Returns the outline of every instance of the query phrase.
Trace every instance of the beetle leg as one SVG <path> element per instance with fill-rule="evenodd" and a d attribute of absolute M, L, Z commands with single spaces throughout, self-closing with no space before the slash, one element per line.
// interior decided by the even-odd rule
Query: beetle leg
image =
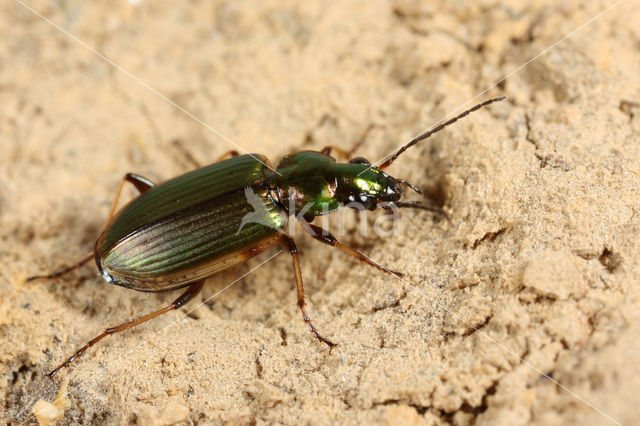
<path fill-rule="evenodd" d="M 156 317 L 168 312 L 179 308 L 187 303 L 199 293 L 203 286 L 204 279 L 188 287 L 186 291 L 169 305 L 163 308 L 134 320 L 117 326 L 108 328 L 102 333 L 91 340 L 60 365 L 48 374 L 49 378 L 53 378 L 61 369 L 67 367 L 79 357 L 83 355 L 89 348 L 105 337 L 110 335 L 136 326 Z"/>
<path fill-rule="evenodd" d="M 309 232 L 308 228 L 303 227 L 313 238 L 318 240 L 333 247 L 335 247 L 355 257 L 361 261 L 371 266 L 384 272 L 400 278 L 404 275 L 399 272 L 393 271 L 375 262 L 358 250 L 345 245 L 341 243 L 329 232 L 318 226 L 308 223 L 306 224 L 312 229 L 313 233 Z"/>
<path fill-rule="evenodd" d="M 203 167 L 200 164 L 193 156 L 184 146 L 180 140 L 175 140 L 173 143 L 184 155 L 189 162 L 197 169 Z M 225 153 L 218 158 L 215 162 L 219 162 L 224 160 L 228 158 L 236 157 L 236 156 L 240 155 L 238 151 L 234 150 L 230 150 Z"/>
<path fill-rule="evenodd" d="M 230 150 L 219 157 L 216 161 L 217 162 L 219 162 L 229 158 L 235 157 L 239 155 L 238 151 L 234 150 Z"/>
<path fill-rule="evenodd" d="M 331 152 L 334 151 L 339 155 L 345 159 L 351 159 L 356 150 L 365 142 L 367 137 L 373 128 L 381 126 L 372 122 L 365 130 L 351 148 L 351 149 L 347 151 L 339 147 L 331 145 L 326 147 L 321 150 L 322 154 L 331 155 Z"/>
<path fill-rule="evenodd" d="M 345 151 L 345 150 L 341 148 L 336 146 L 331 145 L 324 147 L 320 152 L 327 155 L 331 155 L 332 152 L 336 152 L 339 156 L 345 159 L 349 159 L 350 157 L 349 152 L 351 151 Z"/>
<path fill-rule="evenodd" d="M 129 182 L 134 185 L 139 192 L 144 193 L 156 185 L 146 178 L 136 174 L 131 173 L 127 173 L 122 179 L 114 202 L 107 223 L 110 222 L 114 214 L 125 182 Z M 27 282 L 39 279 L 52 279 L 57 278 L 79 268 L 91 260 L 94 256 L 94 252 L 91 253 L 74 265 L 47 275 L 41 275 L 28 277 L 26 280 Z"/>
<path fill-rule="evenodd" d="M 141 194 L 146 192 L 155 186 L 153 182 L 146 178 L 136 174 L 131 173 L 127 173 L 122 179 L 114 201 L 112 207 L 107 224 L 111 221 L 116 210 L 121 193 L 125 183 L 126 182 L 132 183 Z"/>
<path fill-rule="evenodd" d="M 293 239 L 283 234 L 282 238 L 284 243 L 288 248 L 293 260 L 294 270 L 296 282 L 297 294 L 297 304 L 302 314 L 304 320 L 307 324 L 311 332 L 316 339 L 328 345 L 331 351 L 337 345 L 320 335 L 318 331 L 313 324 L 305 309 L 305 304 L 303 283 L 299 259 L 297 248 Z"/>
<path fill-rule="evenodd" d="M 26 280 L 28 282 L 39 279 L 52 279 L 57 278 L 68 273 L 69 272 L 79 268 L 94 258 L 94 252 L 91 253 L 74 265 L 67 267 L 63 269 L 47 275 L 41 275 L 28 277 Z"/>

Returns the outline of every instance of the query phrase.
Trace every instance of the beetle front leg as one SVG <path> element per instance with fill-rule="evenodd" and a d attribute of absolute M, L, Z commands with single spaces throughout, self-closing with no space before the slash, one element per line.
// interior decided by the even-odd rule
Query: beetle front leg
<path fill-rule="evenodd" d="M 318 331 L 313 324 L 305 309 L 305 304 L 303 283 L 299 259 L 297 248 L 293 239 L 283 234 L 282 239 L 283 244 L 288 248 L 293 260 L 297 292 L 297 304 L 302 314 L 304 320 L 307 324 L 310 331 L 316 339 L 328 345 L 331 353 L 332 349 L 337 345 L 320 335 Z"/>
<path fill-rule="evenodd" d="M 313 238 L 325 244 L 338 248 L 365 263 L 379 270 L 402 279 L 403 274 L 399 272 L 391 270 L 375 262 L 358 250 L 340 243 L 331 233 L 318 226 L 309 223 L 305 224 L 314 232 L 312 234 L 306 226 L 303 227 Z"/>
<path fill-rule="evenodd" d="M 325 147 L 320 151 L 324 154 L 329 155 L 334 151 L 340 156 L 347 160 L 352 159 L 353 155 L 361 145 L 365 142 L 367 137 L 373 128 L 382 126 L 376 124 L 370 124 L 361 135 L 351 148 L 347 151 L 337 146 L 331 145 Z"/>

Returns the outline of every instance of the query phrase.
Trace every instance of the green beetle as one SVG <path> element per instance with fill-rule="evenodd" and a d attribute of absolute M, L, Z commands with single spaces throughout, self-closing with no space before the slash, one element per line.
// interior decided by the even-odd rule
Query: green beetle
<path fill-rule="evenodd" d="M 206 278 L 257 255 L 277 242 L 287 248 L 292 256 L 297 290 L 297 305 L 313 336 L 331 348 L 336 345 L 319 334 L 306 313 L 302 277 L 295 241 L 284 232 L 290 216 L 294 215 L 303 221 L 303 228 L 315 239 L 337 248 L 382 271 L 397 276 L 401 275 L 374 262 L 359 251 L 341 243 L 327 231 L 311 223 L 316 216 L 330 213 L 343 206 L 357 205 L 372 210 L 378 208 L 405 207 L 444 212 L 415 202 L 401 202 L 403 183 L 419 193 L 417 188 L 403 180 L 394 178 L 383 171 L 408 148 L 477 109 L 503 99 L 499 97 L 483 102 L 412 140 L 378 167 L 359 157 L 340 164 L 330 155 L 333 150 L 347 158 L 351 154 L 335 147 L 328 147 L 320 151 L 302 151 L 285 156 L 274 170 L 265 156 L 255 154 L 241 155 L 231 150 L 229 158 L 185 174 L 158 185 L 143 177 L 129 173 L 123 178 L 108 221 L 91 254 L 76 265 L 46 276 L 35 276 L 27 279 L 56 278 L 94 259 L 103 278 L 109 283 L 145 292 L 160 292 L 186 287 L 186 291 L 168 306 L 132 321 L 108 329 L 90 341 L 48 375 L 52 377 L 104 337 L 132 327 L 182 306 L 199 293 Z M 131 183 L 142 193 L 116 213 L 119 196 L 125 182 Z"/>

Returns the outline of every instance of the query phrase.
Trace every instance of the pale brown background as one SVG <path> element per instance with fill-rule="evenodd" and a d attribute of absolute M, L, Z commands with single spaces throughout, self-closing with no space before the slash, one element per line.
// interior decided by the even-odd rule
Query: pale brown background
<path fill-rule="evenodd" d="M 408 273 L 404 282 L 388 277 L 306 237 L 299 239 L 307 291 L 314 298 L 309 310 L 321 331 L 341 345 L 332 354 L 310 337 L 296 309 L 291 259 L 284 252 L 188 316 L 177 311 L 122 335 L 107 339 L 61 375 L 70 377 L 70 402 L 63 422 L 152 424 L 229 422 L 342 423 L 406 421 L 415 424 L 609 424 L 609 419 L 542 375 L 541 371 L 619 422 L 634 423 L 640 416 L 639 238 L 638 189 L 640 166 L 640 9 L 636 0 L 625 1 L 481 97 L 508 95 L 509 100 L 474 115 L 407 154 L 388 171 L 422 186 L 452 216 L 452 224 L 419 212 L 404 210 L 396 237 L 341 236 L 382 264 Z M 614 2 L 544 1 L 417 2 L 411 1 L 286 1 L 98 2 L 42 0 L 27 3 L 247 150 L 264 154 L 276 161 L 286 152 L 332 144 L 348 147 L 371 122 L 381 124 L 360 152 L 374 161 L 448 114 L 594 16 Z M 53 400 L 60 383 L 42 376 L 102 329 L 169 303 L 177 294 L 149 295 L 105 284 L 92 265 L 59 281 L 25 283 L 25 277 L 77 261 L 89 251 L 105 220 L 120 177 L 130 170 L 160 182 L 190 169 L 186 151 L 205 164 L 233 146 L 14 1 L 5 0 L 0 8 L 0 391 L 5 421 L 27 421 L 36 399 Z M 192 308 L 277 252 L 277 248 L 212 280 Z"/>

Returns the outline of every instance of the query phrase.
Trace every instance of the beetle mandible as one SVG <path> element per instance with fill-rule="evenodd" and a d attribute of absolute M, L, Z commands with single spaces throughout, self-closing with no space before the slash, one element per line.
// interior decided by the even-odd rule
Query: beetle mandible
<path fill-rule="evenodd" d="M 109 283 L 144 292 L 162 292 L 186 287 L 186 291 L 168 306 L 134 320 L 106 329 L 47 375 L 52 378 L 104 337 L 133 327 L 186 304 L 200 292 L 206 279 L 234 265 L 257 255 L 275 243 L 283 245 L 292 256 L 297 290 L 297 305 L 313 336 L 331 349 L 336 345 L 318 332 L 306 311 L 301 270 L 295 241 L 283 231 L 290 217 L 304 211 L 305 229 L 314 239 L 337 248 L 386 273 L 398 276 L 403 275 L 374 262 L 361 252 L 340 242 L 326 230 L 310 223 L 315 216 L 330 213 L 345 205 L 356 201 L 371 211 L 379 207 L 415 208 L 445 213 L 440 210 L 415 202 L 401 202 L 403 184 L 420 193 L 418 188 L 401 179 L 394 178 L 383 171 L 409 148 L 472 112 L 506 98 L 498 97 L 481 103 L 409 141 L 378 167 L 361 157 L 352 158 L 346 163 L 339 163 L 330 155 L 333 151 L 349 159 L 352 153 L 333 146 L 326 147 L 321 151 L 301 151 L 284 156 L 274 171 L 268 164 L 267 158 L 259 154 L 239 155 L 235 150 L 228 153 L 229 158 L 195 170 L 158 185 L 139 175 L 128 173 L 122 179 L 106 225 L 96 242 L 92 253 L 75 265 L 49 275 L 29 277 L 27 281 L 58 278 L 94 259 L 103 278 Z M 140 194 L 116 213 L 118 200 L 125 181 L 133 184 Z M 260 221 L 242 221 L 251 207 L 255 207 L 255 199 L 259 203 Z M 249 205 L 247 189 L 254 195 Z"/>

